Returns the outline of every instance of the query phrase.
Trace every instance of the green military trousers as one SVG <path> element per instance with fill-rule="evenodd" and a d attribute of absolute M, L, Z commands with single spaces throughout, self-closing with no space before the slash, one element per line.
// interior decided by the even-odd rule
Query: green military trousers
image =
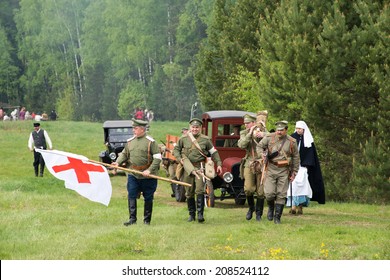
<path fill-rule="evenodd" d="M 272 164 L 269 164 L 267 169 L 266 174 L 264 185 L 264 192 L 266 200 L 270 201 L 275 200 L 275 204 L 282 204 L 284 205 L 286 201 L 289 181 L 289 171 L 288 167 L 278 167 Z"/>
<path fill-rule="evenodd" d="M 258 198 L 264 198 L 264 186 L 261 186 L 260 183 L 261 178 L 261 174 L 253 174 L 250 169 L 250 167 L 245 167 L 244 170 L 244 179 L 245 177 L 244 184 L 244 189 L 246 196 L 252 196 L 256 194 Z"/>

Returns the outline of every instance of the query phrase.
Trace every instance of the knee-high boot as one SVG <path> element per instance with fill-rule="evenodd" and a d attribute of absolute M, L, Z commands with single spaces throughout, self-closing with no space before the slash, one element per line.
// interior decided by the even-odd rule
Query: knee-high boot
<path fill-rule="evenodd" d="M 249 208 L 247 213 L 246 216 L 246 220 L 251 220 L 253 215 L 254 210 L 255 212 L 254 198 L 252 194 L 251 196 L 247 196 L 247 200 Z"/>
<path fill-rule="evenodd" d="M 263 213 L 264 203 L 264 198 L 257 198 L 256 207 L 256 220 L 259 221 L 260 221 Z"/>
<path fill-rule="evenodd" d="M 40 175 L 38 176 L 43 177 L 44 169 L 44 164 L 41 164 L 40 167 Z"/>
<path fill-rule="evenodd" d="M 281 222 L 280 220 L 283 212 L 284 204 L 275 204 L 275 212 L 274 223 L 276 224 L 280 224 Z"/>
<path fill-rule="evenodd" d="M 271 221 L 275 218 L 274 217 L 275 201 L 273 200 L 267 200 L 268 208 L 267 218 L 270 222 Z"/>
<path fill-rule="evenodd" d="M 187 198 L 187 202 L 189 214 L 188 222 L 196 221 L 195 220 L 196 206 L 195 202 L 195 198 L 193 197 L 189 198 Z"/>
<path fill-rule="evenodd" d="M 197 196 L 197 205 L 198 217 L 198 221 L 199 223 L 203 223 L 205 221 L 204 216 L 204 205 L 205 207 L 204 195 L 202 194 L 198 195 Z"/>
<path fill-rule="evenodd" d="M 171 197 L 175 197 L 175 192 L 176 184 L 172 183 L 171 184 L 171 188 L 172 192 Z"/>
<path fill-rule="evenodd" d="M 130 199 L 129 197 L 128 201 L 129 215 L 129 221 L 124 223 L 125 226 L 130 226 L 128 225 L 136 224 L 137 218 L 137 203 L 136 199 Z"/>
<path fill-rule="evenodd" d="M 145 201 L 144 208 L 144 224 L 150 225 L 152 215 L 153 205 L 153 201 Z"/>

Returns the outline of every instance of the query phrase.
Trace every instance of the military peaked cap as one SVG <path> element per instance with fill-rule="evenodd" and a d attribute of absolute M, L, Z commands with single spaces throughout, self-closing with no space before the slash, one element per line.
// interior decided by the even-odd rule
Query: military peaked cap
<path fill-rule="evenodd" d="M 283 130 L 287 128 L 288 128 L 288 122 L 284 120 L 283 121 L 279 121 L 275 123 L 276 129 L 277 130 Z"/>
<path fill-rule="evenodd" d="M 202 120 L 198 118 L 194 118 L 190 120 L 189 124 L 195 126 L 202 126 L 203 124 Z"/>
<path fill-rule="evenodd" d="M 148 122 L 146 121 L 141 120 L 137 119 L 135 119 L 133 118 L 132 120 L 134 128 L 136 126 L 140 126 L 144 127 L 148 125 Z"/>
<path fill-rule="evenodd" d="M 248 114 L 245 114 L 244 117 L 244 123 L 248 123 L 257 121 L 256 120 L 256 117 L 252 115 Z"/>

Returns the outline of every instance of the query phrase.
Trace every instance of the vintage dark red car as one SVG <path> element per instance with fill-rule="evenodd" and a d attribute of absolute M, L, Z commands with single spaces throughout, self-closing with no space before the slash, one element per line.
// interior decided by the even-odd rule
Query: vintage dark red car
<path fill-rule="evenodd" d="M 237 146 L 239 138 L 239 131 L 245 128 L 244 127 L 243 118 L 245 114 L 257 115 L 254 113 L 245 111 L 225 110 L 220 110 L 218 111 L 209 111 L 202 114 L 203 126 L 203 134 L 208 135 L 215 147 L 218 151 L 222 161 L 223 174 L 217 176 L 206 184 L 206 199 L 208 207 L 214 207 L 216 199 L 222 200 L 230 198 L 234 198 L 236 205 L 245 205 L 246 197 L 244 191 L 244 183 L 240 176 L 240 164 L 242 159 L 245 155 L 245 151 Z"/>
<path fill-rule="evenodd" d="M 209 181 L 205 181 L 206 197 L 206 202 L 209 207 L 215 207 L 215 199 L 223 200 L 233 198 L 237 205 L 244 205 L 246 201 L 246 196 L 244 192 L 244 182 L 240 177 L 240 166 L 242 158 L 244 158 L 246 151 L 238 147 L 239 134 L 240 130 L 244 129 L 244 125 L 243 118 L 245 114 L 257 115 L 251 112 L 230 110 L 221 110 L 217 111 L 209 111 L 202 114 L 203 128 L 202 133 L 206 135 L 211 139 L 214 146 L 218 151 L 222 161 L 222 165 L 223 173 Z M 185 187 L 177 184 L 172 184 L 173 195 L 178 202 L 186 202 Z"/>

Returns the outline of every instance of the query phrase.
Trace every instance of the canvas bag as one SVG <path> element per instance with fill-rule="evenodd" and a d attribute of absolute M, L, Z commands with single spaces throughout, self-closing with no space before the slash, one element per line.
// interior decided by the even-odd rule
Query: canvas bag
<path fill-rule="evenodd" d="M 211 179 L 216 177 L 215 166 L 214 162 L 210 159 L 212 158 L 208 158 L 206 159 L 205 170 L 205 175 L 210 178 L 211 178 Z"/>
<path fill-rule="evenodd" d="M 183 175 L 184 171 L 184 167 L 182 163 L 180 161 L 177 165 L 177 166 L 176 170 L 175 175 L 178 181 L 179 180 L 180 180 Z"/>

